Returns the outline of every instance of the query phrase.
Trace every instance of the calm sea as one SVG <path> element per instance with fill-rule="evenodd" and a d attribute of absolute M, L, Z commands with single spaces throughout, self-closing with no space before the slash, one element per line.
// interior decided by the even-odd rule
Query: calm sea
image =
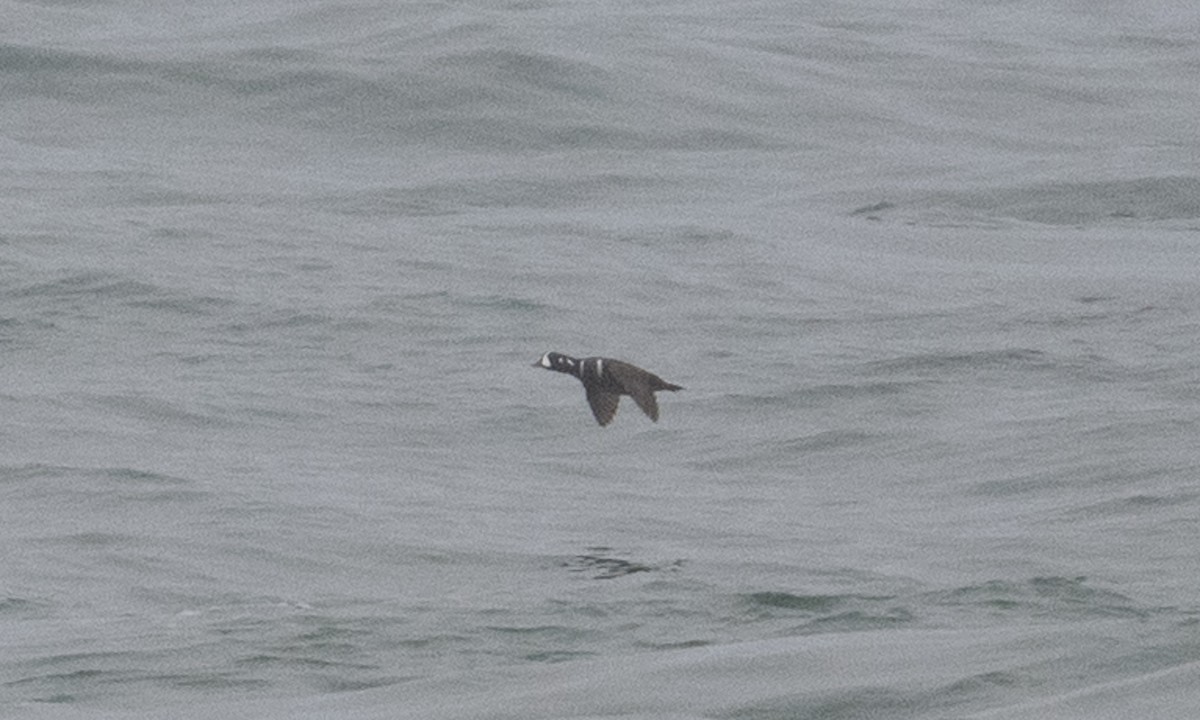
<path fill-rule="evenodd" d="M 197 3 L 0 1 L 0 714 L 44 718 L 444 718 L 807 719 L 1192 718 L 1200 704 L 1200 85 L 1200 10 L 1177 2 L 663 1 L 393 3 L 261 0 Z M 628 359 L 687 389 L 662 395 L 657 425 L 626 399 L 611 427 L 596 426 L 577 380 L 529 366 L 549 350 Z"/>

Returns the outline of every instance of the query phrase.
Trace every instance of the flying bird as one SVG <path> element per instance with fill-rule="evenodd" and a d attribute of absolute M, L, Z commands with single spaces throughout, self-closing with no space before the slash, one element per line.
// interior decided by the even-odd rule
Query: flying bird
<path fill-rule="evenodd" d="M 665 381 L 657 375 L 626 362 L 607 358 L 593 357 L 578 359 L 555 352 L 548 352 L 532 365 L 568 374 L 579 379 L 583 383 L 588 403 L 597 422 L 602 426 L 608 425 L 615 416 L 621 395 L 629 395 L 651 420 L 657 422 L 659 413 L 655 392 L 664 390 L 676 391 L 684 388 Z"/>

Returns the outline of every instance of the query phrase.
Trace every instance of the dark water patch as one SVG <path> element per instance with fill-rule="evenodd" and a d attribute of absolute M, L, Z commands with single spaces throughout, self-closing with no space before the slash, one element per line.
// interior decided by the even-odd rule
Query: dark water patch
<path fill-rule="evenodd" d="M 663 189 L 665 181 L 659 177 L 629 174 L 602 173 L 589 175 L 556 178 L 534 179 L 524 176 L 461 180 L 456 182 L 414 187 L 398 191 L 404 205 L 425 208 L 440 208 L 442 213 L 463 212 L 474 209 L 515 208 L 558 208 L 590 205 L 616 197 L 637 196 L 654 189 Z"/>
<path fill-rule="evenodd" d="M 131 546 L 144 543 L 144 539 L 137 538 L 128 534 L 99 532 L 81 532 L 42 538 L 36 542 L 41 545 L 57 545 L 75 547 L 82 549 L 107 549 Z"/>
<path fill-rule="evenodd" d="M 357 626 L 359 621 L 312 617 L 299 620 L 300 627 L 315 625 L 313 629 L 294 632 L 295 628 L 288 626 L 292 631 L 284 638 L 272 644 L 269 650 L 281 658 L 311 665 L 319 664 L 358 669 L 375 669 L 374 664 L 358 661 L 381 639 L 366 628 Z"/>
<path fill-rule="evenodd" d="M 305 624 L 313 625 L 312 629 L 303 631 L 296 635 L 296 641 L 309 646 L 319 646 L 325 648 L 351 649 L 355 645 L 347 641 L 360 640 L 370 637 L 371 631 L 365 628 L 349 626 L 330 622 L 326 619 L 318 617 L 312 617 L 307 619 Z"/>
<path fill-rule="evenodd" d="M 895 688 L 861 687 L 839 692 L 779 698 L 718 716 L 740 720 L 857 720 L 874 719 L 903 720 L 907 718 L 963 717 L 977 710 L 993 706 L 994 702 L 1011 702 L 1013 691 L 1027 685 L 1037 685 L 1038 681 L 1013 672 L 995 671 L 969 676 L 932 689 L 921 688 L 904 690 Z"/>
<path fill-rule="evenodd" d="M 589 99 L 603 99 L 611 94 L 615 82 L 612 73 L 595 65 L 554 55 L 502 49 L 485 49 L 443 55 L 428 64 L 441 75 L 475 85 L 479 94 L 494 96 L 498 93 L 529 92 L 548 93 L 555 96 L 572 96 Z"/>
<path fill-rule="evenodd" d="M 611 579 L 644 572 L 650 572 L 653 567 L 641 563 L 620 558 L 608 557 L 598 555 L 586 554 L 577 556 L 563 562 L 563 566 L 568 568 L 575 572 L 588 572 L 596 579 Z"/>
<path fill-rule="evenodd" d="M 1048 577 L 1035 577 L 1024 581 L 996 580 L 949 590 L 926 594 L 924 600 L 939 606 L 972 607 L 1003 614 L 1014 613 L 1029 617 L 1047 617 L 1069 619 L 1119 617 L 1145 618 L 1151 614 L 1152 610 L 1140 606 L 1130 598 L 1114 591 L 1088 586 L 1086 577 Z"/>
<path fill-rule="evenodd" d="M 748 412 L 756 412 L 773 408 L 794 408 L 799 409 L 828 406 L 855 400 L 891 399 L 924 387 L 925 383 L 917 381 L 867 381 L 859 383 L 835 383 L 800 387 L 769 394 L 730 394 L 723 397 L 722 401 L 727 408 L 734 410 L 741 409 Z"/>
<path fill-rule="evenodd" d="M 906 608 L 890 606 L 878 608 L 865 608 L 827 615 L 815 618 L 793 630 L 794 634 L 807 634 L 851 632 L 897 628 L 912 624 L 916 621 L 916 616 Z"/>
<path fill-rule="evenodd" d="M 699 225 L 681 225 L 665 227 L 653 227 L 639 230 L 636 234 L 624 231 L 616 233 L 613 237 L 615 241 L 642 247 L 654 247 L 672 249 L 687 249 L 699 251 L 705 249 L 724 246 L 739 242 L 749 243 L 749 238 L 723 227 L 710 227 Z M 605 232 L 602 230 L 589 229 L 588 236 L 596 232 Z"/>
<path fill-rule="evenodd" d="M 356 679 L 332 677 L 324 677 L 315 679 L 313 683 L 317 692 L 328 693 L 338 693 L 355 692 L 390 686 L 416 679 L 415 677 L 398 677 L 387 676 L 371 679 Z"/>
<path fill-rule="evenodd" d="M 1108 331 L 1115 329 L 1141 331 L 1155 321 L 1173 320 L 1186 323 L 1190 320 L 1191 309 L 1186 307 L 1191 301 L 1160 303 L 1146 303 L 1140 299 L 1123 302 L 1116 298 L 1101 296 L 1082 296 L 1066 307 L 1043 307 L 1004 318 L 994 323 L 997 329 L 1007 333 L 1022 333 L 1031 329 L 1038 330 L 1047 329 L 1058 332 L 1072 331 L 1091 332 L 1097 329 Z M 1065 365 L 1086 365 L 1106 360 L 1101 354 L 1053 356 Z"/>
<path fill-rule="evenodd" d="M 131 300 L 127 306 L 182 315 L 203 316 L 211 316 L 234 305 L 233 301 L 225 299 L 206 296 L 171 296 L 140 300 Z"/>
<path fill-rule="evenodd" d="M 335 669 L 358 670 L 377 670 L 378 666 L 373 664 L 353 663 L 342 660 L 298 653 L 288 652 L 267 652 L 241 657 L 234 661 L 236 665 L 254 668 L 267 668 L 289 670 L 315 670 L 319 671 Z"/>
<path fill-rule="evenodd" d="M 73 498 L 81 502 L 128 503 L 188 503 L 209 500 L 212 494 L 201 488 L 193 480 L 130 468 L 93 468 L 33 464 L 0 467 L 0 487 L 11 486 L 14 494 L 11 499 L 63 502 Z M 96 547 L 122 544 L 130 540 L 124 533 L 110 533 L 90 534 L 86 533 L 60 538 L 63 542 Z"/>
<path fill-rule="evenodd" d="M 799 696 L 787 696 L 753 704 L 716 716 L 724 720 L 857 720 L 876 719 L 899 720 L 920 717 L 927 711 L 926 698 L 920 693 L 908 693 L 884 687 L 860 687 L 852 690 Z"/>
<path fill-rule="evenodd" d="M 195 192 L 163 187 L 147 187 L 143 186 L 129 187 L 119 196 L 122 203 L 134 208 L 178 208 L 235 205 L 242 199 L 235 196 L 216 192 Z"/>
<path fill-rule="evenodd" d="M 202 408 L 189 408 L 179 403 L 153 397 L 128 394 L 121 395 L 83 395 L 84 401 L 116 416 L 128 418 L 152 424 L 157 427 L 171 426 L 208 430 L 234 428 L 238 424 L 227 417 L 224 412 Z"/>
<path fill-rule="evenodd" d="M 305 62 L 314 56 L 295 55 L 292 62 L 286 63 L 256 54 L 234 54 L 209 59 L 156 64 L 150 71 L 160 83 L 179 88 L 189 87 L 194 94 L 198 90 L 207 91 L 213 100 L 242 100 L 240 108 L 265 110 L 284 105 L 299 109 L 321 97 L 341 92 L 352 95 L 372 91 L 374 85 L 370 80 L 345 72 L 321 69 Z"/>
<path fill-rule="evenodd" d="M 154 485 L 159 486 L 171 486 L 176 487 L 190 485 L 191 481 L 173 476 L 130 468 L 110 468 L 102 471 L 105 477 L 116 482 L 140 486 Z"/>
<path fill-rule="evenodd" d="M 1104 324 L 1110 322 L 1114 317 L 1114 313 L 1096 308 L 1087 312 L 1051 312 L 1028 313 L 1006 322 L 1002 322 L 997 325 L 998 329 L 1008 331 L 1042 327 L 1058 330 L 1068 330 L 1078 328 L 1085 328 Z"/>
<path fill-rule="evenodd" d="M 384 188 L 361 191 L 348 194 L 329 195 L 312 199 L 309 203 L 313 208 L 354 217 L 420 217 L 450 215 L 462 212 L 465 208 L 456 201 L 458 197 L 448 197 L 434 189 Z"/>
<path fill-rule="evenodd" d="M 43 600 L 20 597 L 11 596 L 0 597 L 0 617 L 17 617 L 24 618 L 46 616 L 53 607 L 53 603 Z"/>
<path fill-rule="evenodd" d="M 723 450 L 719 456 L 689 461 L 688 466 L 697 470 L 720 472 L 747 472 L 759 467 L 777 470 L 791 463 L 801 462 L 806 458 L 818 453 L 839 452 L 852 448 L 862 448 L 881 441 L 882 436 L 858 430 L 847 429 L 823 431 L 800 437 L 773 439 L 755 442 L 745 449 L 737 451 Z"/>
<path fill-rule="evenodd" d="M 725 395 L 720 398 L 721 406 L 732 411 L 740 410 L 749 413 L 757 413 L 765 410 L 793 408 L 800 409 L 806 407 L 805 402 L 807 393 L 807 389 L 794 389 L 789 391 L 782 391 L 769 394 L 753 394 L 733 393 Z"/>
<path fill-rule="evenodd" d="M 213 364 L 222 364 L 229 361 L 228 355 L 223 354 L 213 353 L 191 354 L 186 354 L 163 352 L 155 356 L 169 358 L 185 365 L 192 366 L 203 366 Z"/>
<path fill-rule="evenodd" d="M 41 464 L 27 464 L 12 466 L 0 466 L 0 481 L 13 480 L 21 481 L 48 478 L 83 479 L 100 479 L 119 485 L 143 487 L 167 487 L 178 488 L 192 485 L 193 481 L 175 476 L 131 468 L 90 468 Z"/>
<path fill-rule="evenodd" d="M 504 654 L 508 654 L 525 659 L 544 658 L 543 662 L 553 662 L 564 656 L 587 655 L 591 653 L 574 649 L 585 646 L 595 639 L 595 632 L 586 629 L 561 625 L 543 624 L 545 625 L 491 625 L 482 627 L 481 631 L 496 641 Z"/>
<path fill-rule="evenodd" d="M 1151 177 L 1133 180 L 1051 184 L 1026 189 L 1018 188 L 1000 193 L 999 197 L 988 198 L 983 204 L 996 203 L 998 209 L 1018 218 L 1051 224 L 1074 224 L 1103 222 L 1115 219 L 1161 220 L 1166 219 L 1194 219 L 1200 216 L 1200 177 Z"/>
<path fill-rule="evenodd" d="M 5 96 L 12 100 L 22 97 L 33 97 L 93 102 L 106 96 L 105 90 L 114 91 L 107 95 L 139 87 L 144 89 L 149 87 L 151 64 L 136 60 L 118 59 L 105 54 L 76 52 L 49 47 L 1 43 L 0 48 L 0 77 L 5 78 Z"/>
<path fill-rule="evenodd" d="M 548 310 L 549 306 L 537 301 L 525 298 L 497 295 L 484 295 L 482 296 L 468 296 L 456 299 L 451 303 L 464 306 L 473 310 L 504 313 L 523 314 Z"/>
<path fill-rule="evenodd" d="M 862 368 L 862 372 L 870 376 L 881 375 L 911 375 L 940 377 L 948 373 L 988 370 L 1018 371 L 1047 370 L 1055 367 L 1055 361 L 1049 354 L 1039 350 L 1024 348 L 1009 348 L 963 352 L 943 352 L 921 353 L 868 362 Z"/>
<path fill-rule="evenodd" d="M 620 149 L 689 149 L 756 148 L 770 145 L 769 127 L 762 132 L 748 126 L 744 113 L 732 114 L 715 105 L 696 108 L 699 112 L 678 113 L 679 104 L 704 105 L 682 96 L 670 86 L 647 88 L 645 77 L 588 63 L 578 58 L 516 48 L 474 48 L 428 55 L 410 62 L 395 63 L 377 72 L 362 67 L 336 73 L 321 69 L 320 59 L 280 62 L 249 57 L 222 57 L 217 62 L 186 63 L 161 74 L 171 84 L 199 86 L 218 98 L 230 94 L 275 120 L 280 116 L 296 120 L 322 132 L 341 131 L 357 143 L 385 136 L 390 144 L 398 142 L 493 150 Z"/>
<path fill-rule="evenodd" d="M 74 274 L 53 280 L 38 282 L 16 287 L 3 292 L 4 296 L 30 303 L 23 318 L 29 321 L 96 317 L 101 308 L 116 306 L 175 315 L 196 316 L 211 316 L 232 305 L 232 301 L 208 295 L 194 295 L 179 290 L 103 272 L 87 272 Z"/>
<path fill-rule="evenodd" d="M 1153 514 L 1166 509 L 1195 506 L 1200 498 L 1200 493 L 1190 492 L 1180 492 L 1168 494 L 1135 494 L 1090 505 L 1080 509 L 1077 513 L 1085 515 L 1104 515 L 1119 516 Z"/>
<path fill-rule="evenodd" d="M 843 605 L 853 598 L 845 596 L 829 595 L 798 595 L 785 592 L 772 591 L 753 593 L 743 596 L 748 605 L 753 608 L 763 608 L 769 610 L 780 610 L 819 614 L 831 612 L 835 608 Z"/>
<path fill-rule="evenodd" d="M 995 689 L 1009 689 L 1026 683 L 1029 679 L 1012 672 L 994 671 L 967 677 L 949 684 L 940 690 L 940 694 L 951 696 L 961 695 L 962 696 L 977 697 Z"/>
<path fill-rule="evenodd" d="M 818 401 L 839 401 L 863 398 L 873 399 L 878 398 L 888 398 L 904 394 L 923 388 L 925 383 L 913 382 L 895 382 L 882 381 L 848 384 L 829 384 L 810 387 L 805 389 L 804 393 Z"/>
<path fill-rule="evenodd" d="M 273 361 L 281 358 L 280 345 L 319 353 L 338 352 L 344 360 L 350 356 L 343 354 L 350 338 L 373 334 L 379 328 L 375 321 L 359 317 L 343 317 L 322 312 L 294 309 L 252 309 L 245 312 L 230 314 L 207 330 L 215 335 L 215 343 L 237 349 L 234 356 L 244 361 Z M 314 355 L 305 364 L 291 363 L 286 371 L 297 373 L 314 372 L 318 360 Z M 405 330 L 411 329 L 411 324 L 405 323 Z"/>
<path fill-rule="evenodd" d="M 894 209 L 896 206 L 893 202 L 881 201 L 873 204 L 860 207 L 853 210 L 848 213 L 851 217 L 861 216 L 867 219 L 878 220 L 884 212 Z"/>
<path fill-rule="evenodd" d="M 18 310 L 15 316 L 0 318 L 0 350 L 7 352 L 18 352 L 32 350 L 37 351 L 44 347 L 46 335 L 61 331 L 61 322 L 59 318 L 54 317 L 54 313 L 44 313 L 41 308 L 30 308 L 31 312 Z"/>
<path fill-rule="evenodd" d="M 860 446 L 874 442 L 878 439 L 877 435 L 857 430 L 828 430 L 802 437 L 794 438 L 770 443 L 770 453 L 779 457 L 801 455 L 809 453 L 831 451 Z"/>
<path fill-rule="evenodd" d="M 92 299 L 125 299 L 142 297 L 160 292 L 160 288 L 151 284 L 130 280 L 106 273 L 88 272 L 67 276 L 56 280 L 31 284 L 6 292 L 13 297 L 27 297 L 47 301 L 59 299 L 73 299 L 81 297 Z"/>
<path fill-rule="evenodd" d="M 1174 490 L 1163 492 L 1136 492 L 1134 488 L 1161 486 L 1176 487 L 1180 481 L 1185 483 L 1194 475 L 1195 467 L 1190 464 L 1166 464 L 1152 467 L 1104 467 L 1090 473 L 1086 484 L 1094 486 L 1107 486 L 1117 489 L 1117 493 L 1096 502 L 1082 503 L 1063 514 L 1070 518 L 1124 517 L 1151 516 L 1161 514 L 1165 517 L 1171 517 L 1196 508 L 1200 493 L 1192 490 Z M 1121 492 L 1125 487 L 1131 490 Z"/>
<path fill-rule="evenodd" d="M 541 651 L 526 654 L 520 657 L 525 661 L 540 663 L 555 663 L 564 662 L 592 657 L 595 657 L 598 653 L 587 651 L 550 650 L 552 651 Z"/>
<path fill-rule="evenodd" d="M 221 325 L 220 329 L 228 333 L 241 335 L 252 334 L 262 331 L 281 329 L 287 330 L 331 327 L 337 324 L 337 320 L 325 314 L 290 310 L 278 310 L 264 313 L 256 316 L 228 322 Z"/>
<path fill-rule="evenodd" d="M 1072 462 L 1055 467 L 1015 473 L 1008 476 L 976 482 L 965 491 L 969 494 L 990 497 L 1010 497 L 1066 489 L 1080 491 L 1095 489 L 1105 490 L 1106 498 L 1098 503 L 1087 503 L 1082 495 L 1078 505 L 1064 511 L 1067 515 L 1088 515 L 1098 512 L 1113 512 L 1150 509 L 1144 498 L 1131 504 L 1124 500 L 1110 498 L 1114 492 L 1158 481 L 1172 482 L 1176 479 L 1190 477 L 1193 467 L 1189 464 L 1134 464 L 1127 466 L 1077 459 Z M 1154 428 L 1139 428 L 1135 433 L 1129 425 L 1107 426 L 1081 431 L 1056 418 L 1037 430 L 1088 447 L 1098 443 L 1119 447 L 1130 443 L 1133 437 L 1155 437 Z M 1182 428 L 1166 427 L 1159 435 L 1163 437 L 1174 435 L 1184 436 L 1194 432 L 1193 423 L 1187 423 Z M 1181 503 L 1191 502 L 1196 493 L 1180 493 L 1176 499 Z M 1166 504 L 1161 498 L 1155 503 L 1160 506 Z"/>
<path fill-rule="evenodd" d="M 850 632 L 902 626 L 916 621 L 915 612 L 894 595 L 828 594 L 807 594 L 782 591 L 760 591 L 737 596 L 739 608 L 737 615 L 743 620 L 776 624 L 780 621 L 788 622 L 787 634 L 805 634 Z"/>
<path fill-rule="evenodd" d="M 137 668 L 140 663 L 148 659 L 143 653 L 129 652 L 95 652 L 58 654 L 19 662 L 8 668 L 11 679 L 1 685 L 27 702 L 44 703 L 75 703 L 93 700 L 127 691 L 132 685 L 147 681 L 149 674 Z"/>
<path fill-rule="evenodd" d="M 1185 220 L 1200 218 L 1200 176 L 1167 176 L 1117 180 L 1101 180 L 1078 182 L 1051 182 L 1012 187 L 1002 187 L 958 193 L 939 194 L 922 200 L 923 205 L 999 218 L 1008 218 L 1050 225 L 1091 225 L 1138 221 Z"/>
<path fill-rule="evenodd" d="M 682 116 L 666 111 L 681 99 L 665 89 L 652 89 L 645 84 L 645 77 L 631 78 L 623 72 L 556 55 L 515 50 L 484 49 L 446 55 L 428 64 L 424 71 L 432 71 L 444 87 L 459 91 L 441 97 L 454 103 L 458 112 L 445 116 L 446 120 L 468 116 L 482 116 L 499 122 L 524 115 L 505 112 L 535 103 L 553 120 L 542 127 L 543 145 L 578 148 L 601 147 L 633 148 L 646 146 L 691 148 L 758 147 L 765 141 L 756 134 L 728 129 L 731 124 L 709 116 L 720 111 L 707 107 L 699 120 L 696 112 Z M 637 106 L 643 114 L 662 115 L 662 123 L 632 121 L 626 108 Z M 512 123 L 505 135 L 512 139 L 521 137 L 531 128 Z M 484 135 L 494 143 L 502 138 Z"/>
<path fill-rule="evenodd" d="M 588 553 L 573 556 L 560 562 L 559 566 L 575 572 L 588 574 L 592 579 L 613 579 L 641 573 L 654 573 L 675 571 L 683 567 L 685 562 L 682 558 L 663 563 L 647 563 L 618 557 L 611 548 L 605 547 L 588 548 Z"/>
<path fill-rule="evenodd" d="M 189 689 L 205 691 L 224 696 L 228 691 L 251 691 L 264 689 L 270 685 L 269 681 L 241 676 L 235 671 L 224 672 L 199 671 L 191 673 L 157 677 L 158 683 L 181 689 Z"/>
<path fill-rule="evenodd" d="M 202 228 L 170 226 L 159 226 L 148 231 L 147 236 L 154 240 L 177 241 L 186 241 L 210 243 L 219 239 L 216 233 Z"/>
<path fill-rule="evenodd" d="M 667 651 L 692 649 L 693 648 L 708 647 L 714 645 L 714 641 L 710 640 L 682 640 L 671 642 L 643 642 L 637 643 L 637 647 L 641 647 L 651 650 L 663 650 Z"/>
<path fill-rule="evenodd" d="M 1180 493 L 1170 496 L 1163 496 L 1139 494 L 1117 501 L 1123 505 L 1135 508 L 1147 508 L 1166 507 L 1178 505 L 1182 502 L 1191 502 L 1200 496 L 1195 493 Z"/>
<path fill-rule="evenodd" d="M 723 313 L 716 316 L 724 322 L 722 332 L 734 337 L 769 337 L 776 340 L 780 334 L 806 334 L 840 327 L 843 321 L 834 318 L 808 315 L 794 311 L 778 312 L 764 307 L 752 314 L 735 313 Z M 761 288 L 767 281 L 755 282 Z"/>
<path fill-rule="evenodd" d="M 1024 473 L 992 480 L 987 480 L 975 483 L 969 490 L 969 494 L 995 498 L 1002 498 L 1030 494 L 1038 494 L 1073 484 L 1080 477 L 1078 472 L 1065 474 L 1061 471 L 1048 469 Z"/>
<path fill-rule="evenodd" d="M 430 651 L 438 653 L 454 651 L 450 648 L 460 648 L 470 643 L 470 638 L 465 634 L 442 634 L 434 634 L 412 638 L 400 638 L 392 641 L 392 646 L 400 649 Z"/>

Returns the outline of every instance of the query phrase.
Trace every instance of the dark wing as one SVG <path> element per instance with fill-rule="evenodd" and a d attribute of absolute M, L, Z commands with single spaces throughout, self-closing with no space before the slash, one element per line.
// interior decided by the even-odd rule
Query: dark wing
<path fill-rule="evenodd" d="M 657 403 L 654 391 L 668 385 L 655 375 L 623 361 L 608 360 L 606 369 L 615 382 L 620 386 L 622 392 L 631 396 L 642 411 L 651 419 L 656 422 L 659 414 Z"/>
<path fill-rule="evenodd" d="M 589 387 L 587 391 L 587 400 L 597 421 L 601 426 L 605 426 L 613 420 L 619 403 L 619 395 Z"/>
<path fill-rule="evenodd" d="M 631 389 L 630 394 L 638 406 L 651 420 L 657 422 L 659 413 L 655 395 L 648 387 L 642 386 Z"/>

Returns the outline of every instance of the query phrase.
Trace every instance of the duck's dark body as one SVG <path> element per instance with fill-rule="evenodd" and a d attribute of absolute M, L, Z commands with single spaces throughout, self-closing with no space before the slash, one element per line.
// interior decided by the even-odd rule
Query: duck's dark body
<path fill-rule="evenodd" d="M 661 390 L 676 391 L 684 388 L 665 381 L 656 375 L 624 361 L 595 357 L 577 359 L 554 352 L 549 352 L 533 365 L 575 376 L 583 383 L 588 402 L 597 421 L 603 427 L 611 422 L 617 410 L 620 395 L 629 395 L 652 421 L 657 421 L 659 412 L 654 393 Z"/>

